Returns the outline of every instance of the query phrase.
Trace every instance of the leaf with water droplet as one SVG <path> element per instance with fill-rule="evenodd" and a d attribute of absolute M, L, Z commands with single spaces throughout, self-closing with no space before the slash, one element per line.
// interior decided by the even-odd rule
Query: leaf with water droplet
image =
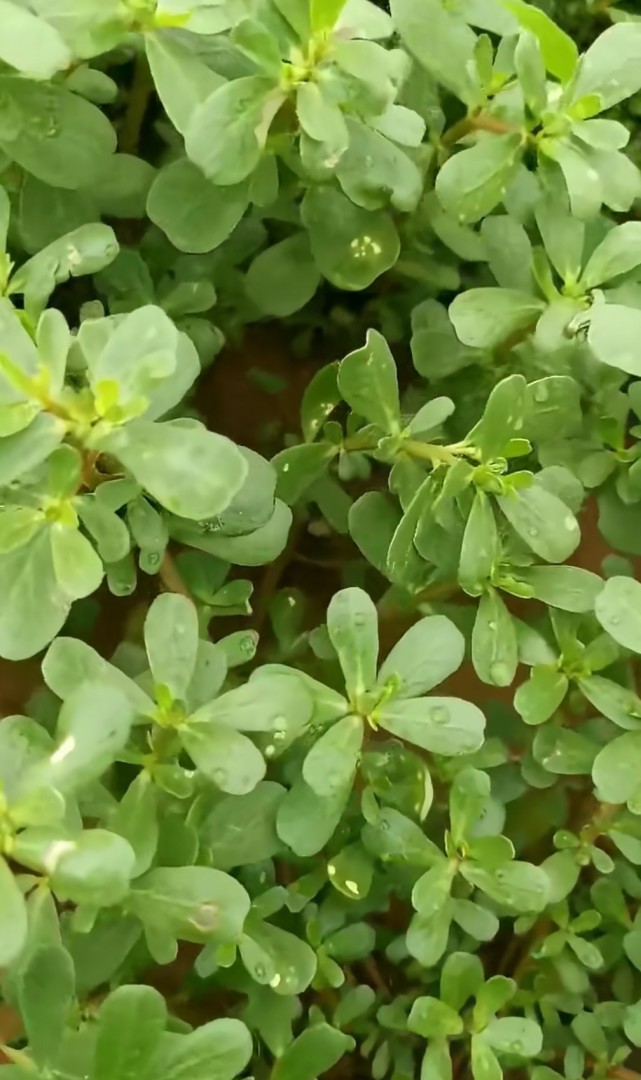
<path fill-rule="evenodd" d="M 485 719 L 480 709 L 470 702 L 448 697 L 429 697 L 429 698 L 392 701 L 376 712 L 376 722 L 387 731 L 418 746 L 437 754 L 452 755 L 471 753 L 479 749 L 483 742 Z"/>

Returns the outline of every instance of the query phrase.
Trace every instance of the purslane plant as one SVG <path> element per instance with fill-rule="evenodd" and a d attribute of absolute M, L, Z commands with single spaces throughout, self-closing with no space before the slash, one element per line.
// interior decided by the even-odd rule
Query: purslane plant
<path fill-rule="evenodd" d="M 630 2 L 528 3 L 523 0 L 391 0 L 388 10 L 367 0 L 0 0 L 0 654 L 5 679 L 31 656 L 39 673 L 0 728 L 0 1057 L 7 1080 L 344 1080 L 582 1080 L 632 1080 L 641 1039 L 641 715 L 641 588 L 632 557 L 641 555 L 641 177 L 637 119 L 641 89 L 641 21 Z M 310 377 L 301 399 L 299 431 L 280 408 L 281 379 L 252 356 L 246 377 L 261 381 L 268 408 L 258 421 L 236 390 L 222 403 L 242 444 L 207 427 L 210 364 L 253 323 L 281 318 Z M 128 614 L 107 647 L 93 625 L 111 591 Z M 584 548 L 598 530 L 606 546 L 592 559 Z"/>

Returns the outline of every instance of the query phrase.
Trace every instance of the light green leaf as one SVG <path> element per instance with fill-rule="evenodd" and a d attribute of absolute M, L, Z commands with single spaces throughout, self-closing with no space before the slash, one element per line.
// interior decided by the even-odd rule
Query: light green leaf
<path fill-rule="evenodd" d="M 231 1080 L 244 1070 L 252 1055 L 252 1037 L 246 1025 L 235 1018 L 220 1018 L 209 1022 L 186 1035 L 165 1035 L 150 1071 L 156 1080 Z"/>
<path fill-rule="evenodd" d="M 136 858 L 133 877 L 137 877 L 149 869 L 156 854 L 159 832 L 156 790 L 150 772 L 143 770 L 135 778 L 120 800 L 115 815 L 109 822 L 111 830 L 126 839 L 133 850 Z"/>
<path fill-rule="evenodd" d="M 205 176 L 215 183 L 225 185 L 236 184 L 246 179 L 259 163 L 266 130 L 262 139 L 258 132 L 270 110 L 269 101 L 270 91 L 277 94 L 271 105 L 271 115 L 282 99 L 278 91 L 274 92 L 270 80 L 257 76 L 248 76 L 225 83 L 214 91 L 195 111 L 188 123 L 185 134 L 185 144 L 188 157 L 201 169 Z"/>
<path fill-rule="evenodd" d="M 218 942 L 238 942 L 250 905 L 250 899 L 242 885 L 233 878 L 219 870 L 202 866 L 182 866 L 180 867 L 156 868 L 134 882 L 128 902 L 131 911 L 153 932 L 195 942 L 212 940 Z"/>
<path fill-rule="evenodd" d="M 273 1080 L 314 1080 L 331 1069 L 337 1064 L 344 1055 L 354 1048 L 354 1039 L 324 1022 L 311 1026 L 296 1038 L 277 1062 L 273 1072 Z"/>
<path fill-rule="evenodd" d="M 332 725 L 315 743 L 305 757 L 302 768 L 302 774 L 305 781 L 314 792 L 322 797 L 332 796 L 350 786 L 360 757 L 364 731 L 364 724 L 361 717 L 351 715 L 342 718 Z"/>
<path fill-rule="evenodd" d="M 443 1001 L 430 997 L 419 997 L 414 1002 L 410 1011 L 407 1022 L 408 1030 L 413 1032 L 429 1040 L 445 1038 L 462 1034 L 463 1029 L 463 1021 L 456 1011 Z"/>
<path fill-rule="evenodd" d="M 387 731 L 411 743 L 437 754 L 452 755 L 472 753 L 482 746 L 485 721 L 483 714 L 475 704 L 455 698 L 441 697 L 431 697 L 426 699 L 412 699 L 388 702 L 374 714 L 376 722 Z"/>
<path fill-rule="evenodd" d="M 518 661 L 518 645 L 515 625 L 509 612 L 499 593 L 493 588 L 482 595 L 477 611 L 472 634 L 472 659 L 475 671 L 481 680 L 489 685 L 502 686 L 510 686 L 514 679 Z"/>
<path fill-rule="evenodd" d="M 504 864 L 497 868 L 487 868 L 471 861 L 465 861 L 461 867 L 461 873 L 470 884 L 478 888 L 498 904 L 520 913 L 541 911 L 546 906 L 548 898 L 548 880 L 544 871 L 539 867 L 526 862 L 517 861 Z"/>
<path fill-rule="evenodd" d="M 224 84 L 224 79 L 199 59 L 194 52 L 169 35 L 158 33 L 146 33 L 144 37 L 146 53 L 157 92 L 168 116 L 178 132 L 185 135 L 190 122 L 198 107 L 217 89 Z"/>
<path fill-rule="evenodd" d="M 450 816 L 453 843 L 459 848 L 469 837 L 473 828 L 482 817 L 490 798 L 490 780 L 487 774 L 471 767 L 466 767 L 457 774 L 450 790 Z"/>
<path fill-rule="evenodd" d="M 523 376 L 514 374 L 499 381 L 492 390 L 489 396 L 481 419 L 467 438 L 481 451 L 483 461 L 491 460 L 502 455 L 509 441 L 522 430 L 526 404 L 526 382 Z"/>
<path fill-rule="evenodd" d="M 577 520 L 560 499 L 546 490 L 540 485 L 534 484 L 513 494 L 498 497 L 499 506 L 514 529 L 529 548 L 544 560 L 554 563 L 564 562 L 576 549 L 580 541 L 580 530 Z"/>
<path fill-rule="evenodd" d="M 449 314 L 459 339 L 463 344 L 479 348 L 494 348 L 507 340 L 513 333 L 534 327 L 545 307 L 545 303 L 533 295 L 510 289 L 480 288 L 465 291 L 459 294 L 450 305 Z"/>
<path fill-rule="evenodd" d="M 366 691 L 375 685 L 378 653 L 378 616 L 375 605 L 368 595 L 360 588 L 343 589 L 333 597 L 327 610 L 327 627 L 330 639 L 337 653 L 345 681 L 347 693 L 351 701 L 355 701 Z"/>
<path fill-rule="evenodd" d="M 153 701 L 136 683 L 120 670 L 103 659 L 96 651 L 83 641 L 65 637 L 58 637 L 49 647 L 42 664 L 42 672 L 47 685 L 60 699 L 65 700 L 85 682 L 113 685 L 129 702 L 134 714 L 140 716 L 151 715 L 154 709 Z"/>
<path fill-rule="evenodd" d="M 341 818 L 351 791 L 349 787 L 326 797 L 319 796 L 301 779 L 297 780 L 279 806 L 277 816 L 277 830 L 279 838 L 300 857 L 307 857 L 317 854 L 331 838 Z"/>
<path fill-rule="evenodd" d="M 596 93 L 600 100 L 600 112 L 608 109 L 641 90 L 641 27 L 628 23 L 621 23 L 610 27 L 600 34 L 584 55 L 572 97 L 576 103 Z"/>
<path fill-rule="evenodd" d="M 180 739 L 199 771 L 214 782 L 222 791 L 234 795 L 245 795 L 253 790 L 265 774 L 265 763 L 261 754 L 248 737 L 221 724 L 200 723 L 192 718 L 180 727 Z"/>
<path fill-rule="evenodd" d="M 148 610 L 144 626 L 144 639 L 152 675 L 156 684 L 168 687 L 174 699 L 185 700 L 195 667 L 199 641 L 199 629 L 197 612 L 194 603 L 185 597 L 176 594 L 166 593 L 156 598 Z"/>
<path fill-rule="evenodd" d="M 296 108 L 300 124 L 303 130 L 310 138 L 327 146 L 327 158 L 339 158 L 346 149 L 349 142 L 349 136 L 346 124 L 341 111 L 331 100 L 329 96 L 323 93 L 322 85 L 312 82 L 304 82 L 297 87 Z"/>
<path fill-rule="evenodd" d="M 618 643 L 634 652 L 641 652 L 641 584 L 633 578 L 617 576 L 609 579 L 595 601 L 595 614 L 600 624 Z"/>
<path fill-rule="evenodd" d="M 594 610 L 596 601 L 604 586 L 603 580 L 595 574 L 580 567 L 568 566 L 536 566 L 520 570 L 519 577 L 531 587 L 536 598 L 552 607 L 571 612 L 586 613 Z"/>
<path fill-rule="evenodd" d="M 598 790 L 598 795 L 603 801 L 616 804 L 627 803 L 634 813 L 641 812 L 641 732 L 627 732 L 610 742 L 600 750 L 594 761 L 592 769 L 592 778 Z"/>
<path fill-rule="evenodd" d="M 48 413 L 39 413 L 26 428 L 16 433 L 0 438 L 0 483 L 3 487 L 38 467 L 61 443 L 65 435 L 65 425 L 62 420 Z"/>
<path fill-rule="evenodd" d="M 568 678 L 554 667 L 543 665 L 538 665 L 533 667 L 528 681 L 521 684 L 514 695 L 514 707 L 526 724 L 531 725 L 538 725 L 547 721 L 562 704 L 568 689 Z"/>
<path fill-rule="evenodd" d="M 486 1043 L 482 1034 L 474 1034 L 471 1040 L 471 1061 L 474 1080 L 503 1080 L 503 1072 L 491 1047 Z"/>
<path fill-rule="evenodd" d="M 136 420 L 102 437 L 99 448 L 115 455 L 131 472 L 137 481 L 167 509 L 178 516 L 195 520 L 211 518 L 222 512 L 241 488 L 247 473 L 247 464 L 233 443 L 225 437 L 206 430 L 201 424 L 173 421 L 159 423 L 143 420 Z"/>
<path fill-rule="evenodd" d="M 10 868 L 4 859 L 0 857 L 0 964 L 4 967 L 9 966 L 21 952 L 27 938 L 28 926 L 26 905 L 21 891 Z"/>
<path fill-rule="evenodd" d="M 607 717 L 620 727 L 631 730 L 638 730 L 641 720 L 641 700 L 634 691 L 618 684 L 609 679 L 595 674 L 578 679 L 578 684 L 581 691 L 588 700 L 602 715 Z"/>
<path fill-rule="evenodd" d="M 593 306 L 590 313 L 590 323 L 588 329 L 588 342 L 595 356 L 600 362 L 637 376 L 641 376 L 641 361 L 638 348 L 639 335 L 641 331 L 641 312 L 637 309 L 618 304 L 610 304 L 598 303 Z"/>
<path fill-rule="evenodd" d="M 458 1013 L 470 998 L 477 996 L 478 992 L 484 981 L 484 973 L 482 964 L 478 956 L 464 952 L 453 952 L 446 959 L 443 965 L 440 983 L 441 999 Z"/>
<path fill-rule="evenodd" d="M 63 792 L 76 790 L 101 776 L 114 761 L 125 745 L 135 714 L 134 707 L 123 690 L 107 681 L 96 681 L 82 683 L 70 693 L 63 704 L 58 717 L 57 734 L 58 745 L 42 769 L 44 779 Z"/>
<path fill-rule="evenodd" d="M 580 283 L 585 290 L 589 290 L 623 274 L 627 273 L 641 265 L 641 222 L 627 222 L 610 230 L 591 256 L 581 276 Z"/>
<path fill-rule="evenodd" d="M 422 1059 L 420 1076 L 420 1080 L 452 1080 L 453 1071 L 449 1047 L 447 1041 L 429 1043 Z"/>
<path fill-rule="evenodd" d="M 103 1003 L 98 1014 L 98 1030 L 94 1054 L 93 1073 L 94 1080 L 135 1080 L 147 1072 L 160 1043 L 168 1019 L 164 1000 L 158 991 L 149 986 L 123 985 L 114 990 Z"/>
<path fill-rule="evenodd" d="M 569 435 L 574 435 L 580 428 L 582 423 L 581 402 L 581 389 L 577 382 L 568 376 L 551 375 L 528 384 L 526 392 L 526 412 L 521 435 L 535 442 L 550 441 Z"/>
<path fill-rule="evenodd" d="M 541 1028 L 535 1021 L 521 1017 L 512 1016 L 493 1019 L 483 1033 L 484 1037 L 491 1046 L 500 1053 L 511 1054 L 524 1058 L 534 1057 L 541 1051 L 543 1039 Z"/>
<path fill-rule="evenodd" d="M 424 68 L 440 83 L 463 100 L 469 102 L 473 99 L 474 87 L 468 73 L 472 65 L 476 38 L 475 33 L 458 17 L 445 9 L 440 0 L 391 0 L 391 16 L 404 43 Z M 426 33 L 427 26 L 430 32 Z"/>
<path fill-rule="evenodd" d="M 71 54 L 63 39 L 54 27 L 24 8 L 6 0 L 0 0 L 0 23 L 2 27 L 2 36 L 0 40 L 0 59 L 26 76 L 38 79 L 48 79 L 71 63 Z"/>
<path fill-rule="evenodd" d="M 98 589 L 104 576 L 103 563 L 90 542 L 78 529 L 61 524 L 53 524 L 50 530 L 52 556 L 54 571 L 58 585 L 70 599 L 79 599 L 90 595 Z"/>
<path fill-rule="evenodd" d="M 128 893 L 130 881 L 134 874 L 135 854 L 128 842 L 121 836 L 99 828 L 84 831 L 74 840 L 53 840 L 43 852 L 42 867 L 51 879 L 51 887 L 58 900 L 100 907 L 108 907 L 120 903 Z M 27 842 L 28 830 L 20 835 L 20 842 Z"/>
<path fill-rule="evenodd" d="M 396 263 L 400 250 L 400 240 L 391 216 L 383 210 L 368 211 L 356 206 L 342 193 L 326 185 L 308 188 L 301 206 L 301 218 L 309 233 L 312 252 L 319 270 L 330 283 L 338 288 L 353 291 L 365 289 Z"/>
<path fill-rule="evenodd" d="M 150 218 L 180 251 L 191 253 L 209 252 L 220 246 L 231 234 L 243 216 L 249 201 L 249 188 L 246 182 L 219 187 L 206 178 L 197 166 L 186 159 L 180 159 L 170 164 L 158 173 L 150 189 L 147 201 L 147 212 Z"/>
<path fill-rule="evenodd" d="M 521 27 L 535 36 L 539 43 L 546 68 L 563 83 L 567 83 L 573 75 L 578 63 L 578 50 L 574 41 L 543 11 L 524 0 L 499 0 L 517 18 Z"/>
<path fill-rule="evenodd" d="M 444 209 L 460 222 L 470 224 L 478 221 L 492 211 L 502 200 L 506 189 L 514 175 L 519 161 L 522 142 L 520 134 L 490 135 L 479 139 L 476 145 L 453 154 L 445 163 L 437 175 L 435 190 Z"/>
<path fill-rule="evenodd" d="M 294 674 L 271 673 L 261 675 L 205 704 L 190 717 L 190 724 L 208 723 L 227 726 L 239 731 L 282 733 L 297 733 L 305 727 L 312 714 L 313 702 L 302 679 L 298 679 Z"/>
<path fill-rule="evenodd" d="M 449 619 L 440 615 L 422 618 L 409 629 L 391 650 L 379 671 L 377 685 L 382 688 L 393 680 L 395 697 L 414 698 L 430 691 L 456 671 L 463 661 L 465 645 L 463 635 Z"/>

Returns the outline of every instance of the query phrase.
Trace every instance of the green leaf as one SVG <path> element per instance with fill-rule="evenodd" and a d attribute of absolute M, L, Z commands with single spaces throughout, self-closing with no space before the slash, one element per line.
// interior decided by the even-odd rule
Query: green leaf
<path fill-rule="evenodd" d="M 151 32 L 144 35 L 146 53 L 156 89 L 168 116 L 178 132 L 185 136 L 190 122 L 198 107 L 218 88 L 224 84 L 224 79 L 218 75 L 195 55 L 194 51 L 186 47 L 170 35 Z"/>
<path fill-rule="evenodd" d="M 541 1051 L 543 1039 L 541 1028 L 535 1021 L 525 1018 L 512 1016 L 493 1019 L 483 1033 L 484 1037 L 491 1046 L 500 1053 L 511 1054 L 524 1058 L 534 1057 Z"/>
<path fill-rule="evenodd" d="M 28 77 L 39 79 L 48 79 L 71 63 L 71 54 L 63 39 L 54 27 L 29 11 L 6 0 L 0 0 L 0 21 L 3 31 L 0 43 L 0 59 L 10 66 L 15 68 Z"/>
<path fill-rule="evenodd" d="M 273 1080 L 314 1080 L 337 1064 L 344 1055 L 353 1049 L 354 1043 L 352 1037 L 323 1022 L 311 1026 L 296 1038 L 277 1062 L 273 1071 Z"/>
<path fill-rule="evenodd" d="M 0 656 L 13 660 L 19 660 L 35 654 L 45 647 L 59 631 L 66 620 L 71 604 L 71 597 L 58 585 L 54 571 L 48 529 L 42 529 L 26 544 L 0 556 L 0 590 L 3 600 L 0 610 Z"/>
<path fill-rule="evenodd" d="M 477 489 L 464 533 L 458 570 L 459 580 L 464 590 L 473 596 L 481 595 L 492 574 L 499 552 L 499 540 L 496 521 L 490 500 L 482 490 Z"/>
<path fill-rule="evenodd" d="M 420 1080 L 452 1080 L 452 1062 L 447 1042 L 434 1041 L 428 1045 L 422 1060 L 421 1067 Z"/>
<path fill-rule="evenodd" d="M 627 732 L 611 741 L 598 752 L 592 767 L 592 778 L 598 790 L 598 795 L 603 801 L 615 804 L 628 803 L 633 812 L 638 813 L 641 809 L 641 732 Z"/>
<path fill-rule="evenodd" d="M 54 840 L 44 848 L 41 861 L 51 880 L 51 887 L 58 900 L 90 905 L 95 908 L 112 906 L 121 902 L 129 891 L 129 885 L 134 872 L 135 856 L 132 848 L 123 837 L 102 829 L 95 828 L 83 832 L 73 840 Z M 19 844 L 28 842 L 28 830 L 20 835 L 16 852 L 21 851 Z M 21 858 L 26 861 L 24 853 Z"/>
<path fill-rule="evenodd" d="M 39 413 L 25 429 L 0 438 L 0 485 L 4 487 L 34 469 L 47 459 L 60 444 L 65 435 L 64 422 L 48 413 Z"/>
<path fill-rule="evenodd" d="M 604 587 L 603 580 L 595 574 L 580 567 L 568 566 L 537 566 L 522 570 L 519 574 L 520 579 L 531 587 L 536 598 L 554 608 L 577 613 L 586 613 L 594 610 L 597 599 Z"/>
<path fill-rule="evenodd" d="M 9 104 L 15 126 L 14 133 L 9 139 L 0 130 L 0 148 L 29 173 L 48 184 L 73 190 L 92 185 L 109 166 L 109 160 L 116 147 L 116 134 L 108 118 L 94 105 L 58 84 L 34 82 L 19 76 L 3 75 L 0 79 L 0 92 Z M 40 121 L 34 125 L 33 118 Z"/>
<path fill-rule="evenodd" d="M 620 685 L 609 679 L 596 675 L 591 675 L 577 680 L 580 690 L 592 705 L 602 714 L 624 729 L 637 730 L 641 719 L 641 700 L 634 691 Z"/>
<path fill-rule="evenodd" d="M 521 27 L 535 36 L 539 43 L 546 68 L 563 83 L 568 83 L 574 74 L 578 61 L 578 50 L 574 41 L 543 11 L 524 0 L 499 0 L 517 18 Z"/>
<path fill-rule="evenodd" d="M 242 885 L 227 874 L 209 867 L 197 866 L 182 866 L 166 868 L 156 868 L 134 882 L 128 901 L 130 910 L 140 918 L 146 928 L 157 933 L 196 942 L 211 940 L 218 942 L 238 942 L 250 905 L 249 897 Z"/>
<path fill-rule="evenodd" d="M 366 345 L 352 352 L 342 360 L 338 370 L 338 387 L 344 399 L 357 414 L 391 434 L 400 431 L 400 406 L 396 365 L 386 341 L 378 331 L 369 329 L 367 333 Z"/>
<path fill-rule="evenodd" d="M 463 636 L 454 624 L 444 616 L 437 615 L 424 617 L 410 627 L 389 653 L 379 671 L 377 683 L 381 688 L 393 680 L 395 697 L 414 698 L 426 693 L 442 682 L 457 670 L 463 662 L 465 644 Z"/>
<path fill-rule="evenodd" d="M 43 675 L 48 687 L 61 699 L 65 700 L 85 682 L 101 685 L 109 684 L 115 687 L 128 701 L 135 716 L 151 715 L 154 709 L 154 705 L 150 697 L 133 681 L 120 670 L 103 659 L 97 652 L 84 642 L 72 638 L 58 637 L 51 645 L 46 654 L 42 666 Z"/>
<path fill-rule="evenodd" d="M 269 80 L 258 76 L 248 76 L 225 83 L 214 91 L 196 109 L 188 123 L 185 133 L 185 145 L 188 157 L 200 168 L 206 177 L 217 184 L 226 185 L 237 184 L 246 179 L 259 163 L 262 151 L 262 140 L 258 132 L 264 124 L 265 113 L 273 113 L 282 100 L 280 93 L 273 90 Z M 270 90 L 275 97 L 270 107 Z"/>
<path fill-rule="evenodd" d="M 258 982 L 267 983 L 277 994 L 285 996 L 300 994 L 309 987 L 316 972 L 317 964 L 316 955 L 307 942 L 291 933 L 269 923 L 250 920 L 240 944 L 240 952 L 247 969 Z"/>
<path fill-rule="evenodd" d="M 490 136 L 479 140 L 475 146 L 458 152 L 447 160 L 437 175 L 435 190 L 444 209 L 463 224 L 475 223 L 488 214 L 502 201 L 505 190 L 514 176 L 519 160 L 522 141 L 520 133 Z M 529 297 L 530 304 L 536 303 L 535 298 Z M 517 301 L 512 301 L 511 310 L 515 307 Z"/>
<path fill-rule="evenodd" d="M 627 222 L 610 230 L 591 256 L 581 276 L 580 284 L 586 291 L 637 268 L 641 263 L 641 254 L 639 250 L 641 239 L 641 222 Z"/>
<path fill-rule="evenodd" d="M 487 868 L 467 860 L 461 867 L 461 873 L 470 884 L 478 888 L 497 903 L 511 910 L 521 913 L 542 911 L 547 904 L 548 890 L 548 880 L 544 870 L 529 863 L 516 861 L 504 864 L 497 868 Z"/>
<path fill-rule="evenodd" d="M 210 252 L 227 240 L 242 218 L 249 203 L 249 188 L 246 182 L 220 187 L 208 180 L 196 165 L 186 159 L 180 159 L 171 163 L 157 174 L 148 194 L 147 211 L 149 217 L 167 236 L 173 245 L 183 252 L 194 253 Z"/>
<path fill-rule="evenodd" d="M 439 1039 L 459 1035 L 463 1032 L 463 1021 L 456 1011 L 444 1002 L 432 997 L 419 997 L 414 1001 L 407 1020 L 408 1030 L 420 1035 L 428 1040 Z"/>
<path fill-rule="evenodd" d="M 266 767 L 262 755 L 247 736 L 224 726 L 190 719 L 180 729 L 180 739 L 199 771 L 212 781 L 224 792 L 234 795 L 243 795 L 252 791 L 264 776 Z"/>
<path fill-rule="evenodd" d="M 252 1055 L 252 1038 L 245 1024 L 235 1018 L 220 1018 L 209 1022 L 186 1035 L 165 1035 L 150 1071 L 156 1080 L 231 1080 L 244 1070 Z"/>
<path fill-rule="evenodd" d="M 21 952 L 26 941 L 28 932 L 27 911 L 23 895 L 10 868 L 4 859 L 0 857 L 0 964 L 4 967 L 9 966 Z"/>
<path fill-rule="evenodd" d="M 471 1040 L 471 1063 L 474 1080 L 503 1080 L 503 1072 L 491 1047 L 485 1042 L 482 1034 L 474 1034 Z"/>
<path fill-rule="evenodd" d="M 156 598 L 147 613 L 144 626 L 144 639 L 152 675 L 156 685 L 168 687 L 174 699 L 185 700 L 195 668 L 199 641 L 199 629 L 197 612 L 194 604 L 184 596 L 167 593 Z"/>
<path fill-rule="evenodd" d="M 351 785 L 360 755 L 364 732 L 364 725 L 361 717 L 351 715 L 342 718 L 332 725 L 314 744 L 307 754 L 303 762 L 302 773 L 304 780 L 318 796 L 331 796 Z"/>
<path fill-rule="evenodd" d="M 477 705 L 455 698 L 432 697 L 425 699 L 412 699 L 384 704 L 382 708 L 376 710 L 375 721 L 388 732 L 436 754 L 451 755 L 471 753 L 479 749 L 483 742 L 485 719 Z"/>
<path fill-rule="evenodd" d="M 490 394 L 481 419 L 469 435 L 469 439 L 481 452 L 483 461 L 491 460 L 502 454 L 510 440 L 522 429 L 526 405 L 526 393 L 527 385 L 523 376 L 515 374 L 503 379 L 495 385 Z"/>
<path fill-rule="evenodd" d="M 347 693 L 351 701 L 355 701 L 375 684 L 378 653 L 378 615 L 374 603 L 361 588 L 348 588 L 334 595 L 327 610 L 327 628 L 330 639 L 337 653 L 345 681 Z"/>
<path fill-rule="evenodd" d="M 607 581 L 595 602 L 595 615 L 600 624 L 617 643 L 634 652 L 641 652 L 641 584 L 632 578 L 616 576 Z"/>
<path fill-rule="evenodd" d="M 335 792 L 330 796 L 319 796 L 300 778 L 294 784 L 278 808 L 277 819 L 277 832 L 280 839 L 293 850 L 296 855 L 307 857 L 317 854 L 331 838 L 341 818 L 350 794 L 350 787 Z"/>
<path fill-rule="evenodd" d="M 299 121 L 304 132 L 312 139 L 326 145 L 328 158 L 336 157 L 338 159 L 345 151 L 349 142 L 349 134 L 342 112 L 331 100 L 328 94 L 324 94 L 322 86 L 312 82 L 304 82 L 297 87 L 296 106 Z"/>
<path fill-rule="evenodd" d="M 134 852 L 136 859 L 134 873 L 135 877 L 146 872 L 150 867 L 157 851 L 159 831 L 156 790 L 150 773 L 145 770 L 137 775 L 119 802 L 115 815 L 109 822 L 111 829 L 127 840 Z"/>
<path fill-rule="evenodd" d="M 452 840 L 458 848 L 468 839 L 474 826 L 482 817 L 490 798 L 490 781 L 487 774 L 476 769 L 469 767 L 461 770 L 455 778 L 450 791 L 450 813 Z"/>
<path fill-rule="evenodd" d="M 68 952 L 58 945 L 43 945 L 35 948 L 28 956 L 18 975 L 18 1003 L 29 1044 L 29 1050 L 40 1069 L 56 1061 L 60 1048 L 75 996 L 75 981 L 74 964 Z"/>
<path fill-rule="evenodd" d="M 496 348 L 518 331 L 523 331 L 535 325 L 546 305 L 535 296 L 512 289 L 481 288 L 468 290 L 459 294 L 450 305 L 449 314 L 459 339 L 463 344 L 480 348 Z"/>
<path fill-rule="evenodd" d="M 289 674 L 278 672 L 260 673 L 260 678 L 256 677 L 249 682 L 225 693 L 213 701 L 207 703 L 189 717 L 191 724 L 208 723 L 225 726 L 241 731 L 279 733 L 297 733 L 303 729 L 312 715 L 313 702 L 302 679 L 297 678 L 292 669 L 285 669 Z"/>
<path fill-rule="evenodd" d="M 113 991 L 102 1004 L 98 1017 L 98 1030 L 94 1054 L 93 1077 L 97 1080 L 135 1080 L 147 1072 L 160 1043 L 168 1019 L 164 1000 L 158 991 L 149 986 L 123 985 Z"/>
<path fill-rule="evenodd" d="M 538 725 L 546 722 L 560 706 L 565 698 L 568 688 L 568 678 L 554 667 L 545 665 L 538 665 L 533 667 L 528 681 L 519 686 L 514 696 L 514 707 L 526 724 L 531 725 Z"/>
<path fill-rule="evenodd" d="M 478 956 L 463 952 L 453 952 L 446 959 L 442 967 L 440 987 L 442 999 L 458 1014 L 470 998 L 477 996 L 478 992 L 484 981 L 483 966 Z"/>
<path fill-rule="evenodd" d="M 287 505 L 293 505 L 302 498 L 313 483 L 326 473 L 330 462 L 336 453 L 336 448 L 333 444 L 324 442 L 302 444 L 283 450 L 272 459 L 272 463 L 278 475 L 277 494 Z"/>
<path fill-rule="evenodd" d="M 53 524 L 50 530 L 50 535 L 53 567 L 56 579 L 63 592 L 71 599 L 79 599 L 90 595 L 98 589 L 104 576 L 104 569 L 102 561 L 89 540 L 80 533 L 78 529 L 61 524 Z"/>
<path fill-rule="evenodd" d="M 493 588 L 482 595 L 477 611 L 472 634 L 472 659 L 475 671 L 481 680 L 489 685 L 502 686 L 510 686 L 514 679 L 518 661 L 518 645 L 515 625 L 509 612 L 499 593 Z"/>
<path fill-rule="evenodd" d="M 313 259 L 308 238 L 305 233 L 297 233 L 262 251 L 251 263 L 245 279 L 245 287 L 249 297 L 261 313 L 283 318 L 290 316 L 305 306 L 313 297 L 320 283 L 320 273 Z"/>
<path fill-rule="evenodd" d="M 312 252 L 319 270 L 330 283 L 338 288 L 353 291 L 365 289 L 396 263 L 400 252 L 400 240 L 391 216 L 383 210 L 368 211 L 356 206 L 342 193 L 326 185 L 308 188 L 301 205 L 301 219 L 308 231 Z"/>
<path fill-rule="evenodd" d="M 216 867 L 228 871 L 237 866 L 250 865 L 270 858 L 282 848 L 276 832 L 276 813 L 287 791 L 280 785 L 269 781 L 260 782 L 249 794 L 241 796 L 228 796 L 217 802 L 201 823 L 199 834 L 203 845 L 207 848 Z"/>
<path fill-rule="evenodd" d="M 62 791 L 73 791 L 98 778 L 111 765 L 125 745 L 135 714 L 131 701 L 121 688 L 106 681 L 82 682 L 63 702 L 58 718 L 57 733 L 58 745 L 43 768 L 47 781 Z"/>
<path fill-rule="evenodd" d="M 601 33 L 583 56 L 577 80 L 572 90 L 575 103 L 597 94 L 600 101 L 600 107 L 597 111 L 605 111 L 641 90 L 641 27 L 627 23 L 621 23 L 610 27 Z"/>
<path fill-rule="evenodd" d="M 391 7 L 392 18 L 403 41 L 419 62 L 436 80 L 464 101 L 469 102 L 475 91 L 468 72 L 472 65 L 476 40 L 475 33 L 458 17 L 445 9 L 439 0 L 392 0 Z M 425 33 L 425 27 L 430 27 L 430 34 Z"/>
<path fill-rule="evenodd" d="M 100 439 L 100 448 L 118 457 L 139 483 L 163 506 L 178 516 L 195 520 L 211 518 L 222 512 L 241 488 L 247 474 L 247 464 L 235 445 L 223 436 L 208 431 L 200 424 L 187 425 L 182 421 L 171 421 L 160 424 L 145 420 L 136 420 Z"/>
<path fill-rule="evenodd" d="M 502 511 L 518 535 L 532 551 L 547 562 L 558 563 L 565 561 L 578 547 L 580 540 L 580 529 L 575 517 L 561 500 L 546 490 L 540 485 L 534 484 L 513 494 L 498 497 L 498 502 Z"/>

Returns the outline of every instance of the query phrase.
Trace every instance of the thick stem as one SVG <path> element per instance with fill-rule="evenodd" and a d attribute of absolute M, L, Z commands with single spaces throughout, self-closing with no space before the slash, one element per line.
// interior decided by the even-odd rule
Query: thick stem
<path fill-rule="evenodd" d="M 441 137 L 441 145 L 449 149 L 466 136 L 474 132 L 482 130 L 498 134 L 509 134 L 516 133 L 519 129 L 497 118 L 486 114 L 480 113 L 475 115 L 470 113 L 450 127 Z"/>

